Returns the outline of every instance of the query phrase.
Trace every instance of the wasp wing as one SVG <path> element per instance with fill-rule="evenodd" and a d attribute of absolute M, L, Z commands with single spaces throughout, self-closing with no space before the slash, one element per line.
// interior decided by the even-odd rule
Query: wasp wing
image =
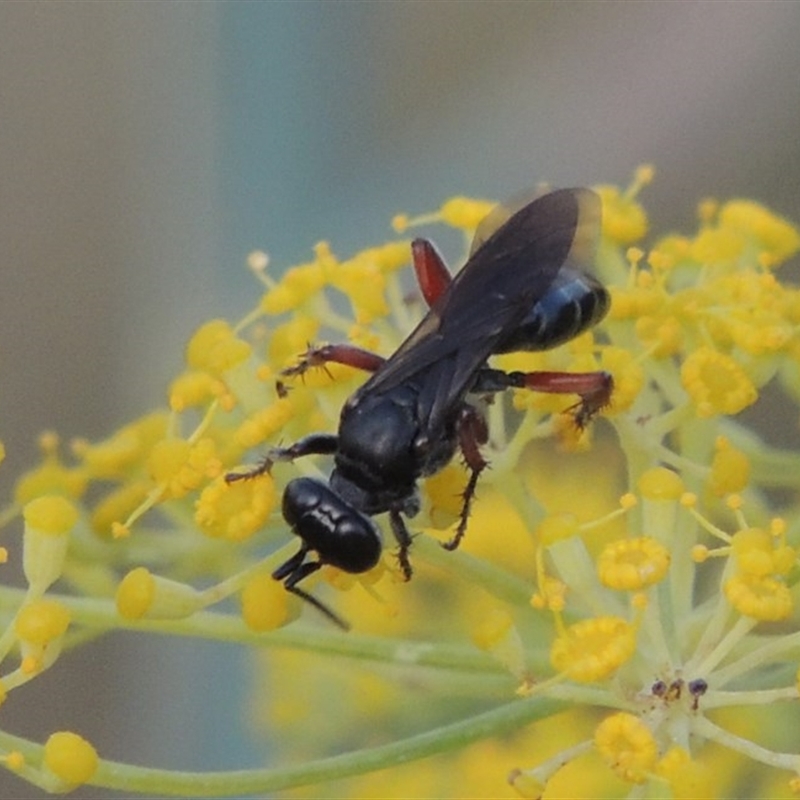
<path fill-rule="evenodd" d="M 359 392 L 385 392 L 424 373 L 418 401 L 417 417 L 432 432 L 446 420 L 470 388 L 476 373 L 484 364 L 498 342 L 519 325 L 536 300 L 542 296 L 563 266 L 586 267 L 592 264 L 599 229 L 600 200 L 592 191 L 585 189 L 561 189 L 542 196 L 517 211 L 481 243 L 447 289 L 416 328 L 379 370 L 366 382 Z"/>

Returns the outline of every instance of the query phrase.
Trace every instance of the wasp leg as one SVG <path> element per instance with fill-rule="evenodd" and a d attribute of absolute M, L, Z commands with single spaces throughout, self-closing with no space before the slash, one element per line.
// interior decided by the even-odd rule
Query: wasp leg
<path fill-rule="evenodd" d="M 290 461 L 308 455 L 329 455 L 336 452 L 338 445 L 338 436 L 331 434 L 315 433 L 304 437 L 288 447 L 284 448 L 279 447 L 271 449 L 258 465 L 244 472 L 233 472 L 225 474 L 225 482 L 230 483 L 241 480 L 246 480 L 270 473 L 272 467 L 276 461 Z"/>
<path fill-rule="evenodd" d="M 413 572 L 408 553 L 412 543 L 412 538 L 409 532 L 401 514 L 398 509 L 393 508 L 389 510 L 390 526 L 399 546 L 397 557 L 405 581 L 409 581 L 412 576 Z"/>
<path fill-rule="evenodd" d="M 272 573 L 272 578 L 283 582 L 285 589 L 294 594 L 317 609 L 336 625 L 346 631 L 350 626 L 329 608 L 315 597 L 296 585 L 299 581 L 316 571 L 323 565 L 319 562 L 303 562 L 309 548 L 303 545 L 300 550 Z"/>
<path fill-rule="evenodd" d="M 608 372 L 601 371 L 582 373 L 548 372 L 532 372 L 526 373 L 517 371 L 508 373 L 490 368 L 483 368 L 478 374 L 476 383 L 473 391 L 477 393 L 494 393 L 510 388 L 524 388 L 540 392 L 562 394 L 577 394 L 581 400 L 566 410 L 571 411 L 579 428 L 584 428 L 592 418 L 596 414 L 609 403 L 613 389 L 613 378 Z"/>
<path fill-rule="evenodd" d="M 459 445 L 467 467 L 470 471 L 470 476 L 462 496 L 462 509 L 458 526 L 454 535 L 449 541 L 443 544 L 446 549 L 452 551 L 458 547 L 466 531 L 469 516 L 479 476 L 488 465 L 488 461 L 483 457 L 479 447 L 488 441 L 488 429 L 484 418 L 473 406 L 465 405 L 462 409 L 457 424 Z"/>
<path fill-rule="evenodd" d="M 413 264 L 419 286 L 426 303 L 430 308 L 449 286 L 452 281 L 452 276 L 432 243 L 424 238 L 418 238 L 413 241 L 411 247 Z"/>
<path fill-rule="evenodd" d="M 385 362 L 385 358 L 379 355 L 355 346 L 347 344 L 329 344 L 316 347 L 310 345 L 297 364 L 282 371 L 281 375 L 288 377 L 302 375 L 310 369 L 316 367 L 324 367 L 328 363 L 337 363 L 349 366 L 369 372 L 375 372 Z"/>

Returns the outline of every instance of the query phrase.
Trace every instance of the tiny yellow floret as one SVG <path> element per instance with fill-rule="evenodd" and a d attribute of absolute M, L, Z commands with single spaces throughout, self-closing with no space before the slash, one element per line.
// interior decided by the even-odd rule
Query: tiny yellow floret
<path fill-rule="evenodd" d="M 658 756 L 658 749 L 655 737 L 643 721 L 630 713 L 619 712 L 604 719 L 597 727 L 594 738 L 596 749 L 609 766 L 622 780 L 632 783 L 643 783 L 655 767 Z"/>
<path fill-rule="evenodd" d="M 14 631 L 19 639 L 35 646 L 43 646 L 63 635 L 69 626 L 70 620 L 70 613 L 65 606 L 57 601 L 45 598 L 40 598 L 24 605 L 18 613 L 14 623 Z"/>
<path fill-rule="evenodd" d="M 757 202 L 746 200 L 731 200 L 720 209 L 719 220 L 721 226 L 745 232 L 753 237 L 763 249 L 773 259 L 775 264 L 779 264 L 800 250 L 800 233 L 797 228 L 786 220 L 776 215 Z"/>
<path fill-rule="evenodd" d="M 747 486 L 750 476 L 750 462 L 747 456 L 741 451 L 733 447 L 725 437 L 719 436 L 715 444 L 715 452 L 711 466 L 711 473 L 709 477 L 709 485 L 713 493 L 719 497 L 741 491 Z"/>
<path fill-rule="evenodd" d="M 94 747 L 86 740 L 74 732 L 66 731 L 59 731 L 50 736 L 44 746 L 44 765 L 60 782 L 62 791 L 73 789 L 89 781 L 96 772 L 98 765 L 98 755 Z"/>
<path fill-rule="evenodd" d="M 247 359 L 251 351 L 250 345 L 237 337 L 227 321 L 220 319 L 216 319 L 203 324 L 193 335 L 186 347 L 186 361 L 191 368 L 219 376 Z"/>
<path fill-rule="evenodd" d="M 643 238 L 648 228 L 648 222 L 646 213 L 643 207 L 626 194 L 621 193 L 617 187 L 609 186 L 599 186 L 594 188 L 601 197 L 603 211 L 602 216 L 602 228 L 604 236 L 621 246 L 631 244 Z"/>
<path fill-rule="evenodd" d="M 480 223 L 492 210 L 496 204 L 486 201 L 482 201 L 464 197 L 453 197 L 445 202 L 440 209 L 441 219 L 447 224 L 453 227 L 470 231 L 474 230 Z"/>
<path fill-rule="evenodd" d="M 539 779 L 529 771 L 523 771 L 518 769 L 512 771 L 508 777 L 508 783 L 522 800 L 541 800 L 547 786 L 546 782 Z"/>
<path fill-rule="evenodd" d="M 681 382 L 695 405 L 697 417 L 706 418 L 719 414 L 733 415 L 738 413 L 754 403 L 758 396 L 756 388 L 744 371 L 734 359 L 707 346 L 702 346 L 688 356 L 681 367 Z"/>
<path fill-rule="evenodd" d="M 176 499 L 199 487 L 204 480 L 219 473 L 220 469 L 214 441 L 209 438 L 204 438 L 192 443 L 186 440 L 177 438 L 168 438 L 156 443 L 151 450 L 147 465 L 151 476 L 155 482 L 163 487 L 165 498 Z"/>
<path fill-rule="evenodd" d="M 772 575 L 786 575 L 795 564 L 796 554 L 794 548 L 776 542 L 771 532 L 758 528 L 749 528 L 738 531 L 732 538 L 731 545 L 737 568 L 740 573 L 761 577 Z"/>
<path fill-rule="evenodd" d="M 44 593 L 61 575 L 65 561 L 69 543 L 68 533 L 75 527 L 78 519 L 78 512 L 74 504 L 61 496 L 51 495 L 38 498 L 26 504 L 23 510 L 25 525 L 23 539 L 23 570 L 27 581 L 33 593 L 39 595 Z"/>
<path fill-rule="evenodd" d="M 277 629 L 289 621 L 289 594 L 285 589 L 282 583 L 273 579 L 267 572 L 255 576 L 246 583 L 241 593 L 241 611 L 244 622 L 250 629 L 259 632 L 263 632 Z"/>
<path fill-rule="evenodd" d="M 639 479 L 637 486 L 643 497 L 649 500 L 676 501 L 682 496 L 684 489 L 683 483 L 679 475 L 673 471 L 663 467 L 655 467 L 644 472 Z"/>
<path fill-rule="evenodd" d="M 650 536 L 631 539 L 622 539 L 609 543 L 601 553 L 598 559 L 598 574 L 602 583 L 612 589 L 633 591 L 641 589 L 661 581 L 666 575 L 670 562 L 669 550 Z"/>
<path fill-rule="evenodd" d="M 607 678 L 632 657 L 636 643 L 635 628 L 623 619 L 615 617 L 597 617 L 579 621 L 566 629 L 553 643 L 550 653 L 550 659 L 554 668 L 559 672 L 578 682 L 594 682 Z"/>
<path fill-rule="evenodd" d="M 785 583 L 772 577 L 762 577 L 744 573 L 732 577 L 724 583 L 724 593 L 729 602 L 740 614 L 757 620 L 774 622 L 788 618 L 793 610 L 793 601 L 791 592 Z"/>
<path fill-rule="evenodd" d="M 123 618 L 131 620 L 146 618 L 151 619 L 184 619 L 203 607 L 202 595 L 189 585 L 153 574 L 143 566 L 130 571 L 119 584 L 116 596 L 116 604 L 118 612 Z"/>
<path fill-rule="evenodd" d="M 24 755 L 20 752 L 15 750 L 8 753 L 4 760 L 6 767 L 13 771 L 19 771 L 24 767 L 26 762 Z"/>
<path fill-rule="evenodd" d="M 61 496 L 44 496 L 28 502 L 23 510 L 23 516 L 27 525 L 42 532 L 57 535 L 69 532 L 77 522 L 78 512 L 74 505 Z"/>
<path fill-rule="evenodd" d="M 691 757 L 687 751 L 680 747 L 672 746 L 656 765 L 656 773 L 667 781 L 671 790 L 673 800 L 715 800 L 717 794 L 714 780 L 716 776 L 707 767 Z"/>
<path fill-rule="evenodd" d="M 216 479 L 205 487 L 196 503 L 195 520 L 200 528 L 206 535 L 240 542 L 245 540 L 261 529 L 267 521 L 276 503 L 277 497 L 273 479 L 268 475 L 264 475 L 258 480 L 241 480 L 229 484 L 222 476 Z"/>
<path fill-rule="evenodd" d="M 144 567 L 138 567 L 129 572 L 120 583 L 116 597 L 117 610 L 124 619 L 134 620 L 144 618 L 153 603 L 155 592 L 155 582 L 149 570 Z"/>

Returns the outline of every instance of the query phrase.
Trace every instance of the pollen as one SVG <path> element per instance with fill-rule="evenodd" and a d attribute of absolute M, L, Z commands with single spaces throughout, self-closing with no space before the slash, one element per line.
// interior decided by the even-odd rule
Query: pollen
<path fill-rule="evenodd" d="M 622 539 L 611 543 L 605 547 L 598 559 L 598 573 L 602 583 L 612 589 L 633 591 L 641 589 L 661 581 L 666 575 L 670 562 L 669 552 L 662 544 L 649 537 L 641 537 L 634 539 Z"/>
<path fill-rule="evenodd" d="M 236 336 L 229 323 L 225 320 L 215 319 L 204 324 L 196 331 L 189 341 L 186 348 L 186 361 L 191 368 L 208 372 L 212 375 L 219 376 L 246 360 L 250 356 L 251 349 L 249 344 Z"/>
<path fill-rule="evenodd" d="M 221 475 L 204 488 L 196 504 L 195 521 L 203 532 L 208 536 L 240 542 L 246 540 L 264 526 L 276 504 L 276 492 L 273 479 L 268 475 L 264 475 L 258 480 L 240 480 L 229 484 Z"/>
<path fill-rule="evenodd" d="M 84 493 L 88 480 L 85 470 L 66 467 L 60 460 L 56 452 L 48 452 L 38 467 L 22 475 L 18 480 L 14 488 L 14 494 L 15 502 L 19 505 L 24 505 L 31 500 L 43 495 L 54 494 L 60 494 L 73 499 L 80 497 Z"/>
<path fill-rule="evenodd" d="M 268 346 L 269 359 L 272 363 L 287 366 L 295 364 L 299 353 L 303 352 L 308 346 L 308 344 L 316 339 L 320 326 L 319 320 L 311 316 L 298 313 L 288 321 L 276 327 L 272 332 Z"/>
<path fill-rule="evenodd" d="M 541 800 L 547 787 L 547 783 L 539 779 L 529 771 L 523 771 L 518 769 L 511 772 L 508 777 L 509 784 L 513 788 L 517 795 L 525 800 Z"/>
<path fill-rule="evenodd" d="M 352 259 L 342 262 L 331 275 L 331 284 L 348 297 L 353 307 L 357 324 L 366 325 L 388 314 L 389 309 L 384 296 L 386 285 L 385 275 L 377 262 L 367 254 L 358 254 Z"/>
<path fill-rule="evenodd" d="M 68 533 L 76 524 L 78 517 L 78 512 L 74 505 L 62 497 L 58 496 L 44 496 L 31 501 L 25 506 L 23 514 L 26 525 L 31 529 L 45 534 L 58 536 Z"/>
<path fill-rule="evenodd" d="M 44 765 L 58 780 L 62 787 L 56 791 L 69 791 L 89 781 L 96 772 L 98 765 L 98 755 L 94 747 L 85 739 L 74 732 L 66 731 L 59 731 L 50 736 L 44 746 Z"/>
<path fill-rule="evenodd" d="M 143 618 L 151 607 L 155 596 L 155 581 L 149 570 L 143 567 L 132 569 L 124 578 L 119 585 L 116 597 L 117 610 L 123 618 L 131 620 Z"/>
<path fill-rule="evenodd" d="M 173 411 L 182 412 L 189 408 L 203 406 L 215 398 L 224 395 L 225 385 L 211 374 L 204 371 L 186 371 L 173 380 L 169 387 L 168 394 L 170 407 Z"/>
<path fill-rule="evenodd" d="M 674 316 L 643 316 L 636 321 L 635 328 L 636 334 L 643 345 L 647 348 L 654 358 L 664 358 L 679 353 L 683 344 L 683 328 L 679 320 Z"/>
<path fill-rule="evenodd" d="M 695 405 L 698 417 L 705 418 L 720 414 L 734 415 L 738 413 L 755 402 L 758 396 L 757 390 L 742 368 L 729 356 L 703 345 L 688 356 L 681 367 L 681 382 Z"/>
<path fill-rule="evenodd" d="M 195 443 L 176 438 L 169 438 L 157 443 L 152 448 L 148 462 L 148 469 L 153 480 L 163 487 L 166 498 L 176 499 L 199 487 L 207 478 L 219 473 L 220 467 L 213 440 L 204 438 Z"/>
<path fill-rule="evenodd" d="M 707 767 L 691 757 L 687 751 L 680 747 L 672 746 L 656 765 L 656 773 L 668 782 L 674 800 L 713 800 L 718 795 L 715 790 L 714 775 Z"/>
<path fill-rule="evenodd" d="M 289 594 L 281 583 L 275 580 L 267 573 L 262 573 L 251 578 L 244 586 L 241 593 L 241 613 L 245 624 L 252 630 L 259 632 L 264 632 L 277 629 L 289 621 Z"/>
<path fill-rule="evenodd" d="M 595 746 L 601 756 L 611 769 L 623 780 L 630 783 L 643 783 L 654 769 L 658 758 L 658 749 L 656 741 L 651 731 L 641 719 L 629 713 L 619 712 L 604 719 L 597 727 L 594 738 Z"/>
<path fill-rule="evenodd" d="M 61 575 L 66 557 L 69 539 L 67 535 L 72 531 L 78 520 L 78 511 L 71 502 L 60 496 L 44 496 L 30 502 L 24 507 L 23 513 L 25 524 L 23 539 L 23 568 L 26 579 L 34 595 L 43 594 Z"/>
<path fill-rule="evenodd" d="M 404 213 L 399 213 L 392 218 L 391 223 L 392 229 L 397 233 L 405 233 L 410 226 L 410 218 L 408 214 Z"/>
<path fill-rule="evenodd" d="M 715 443 L 715 451 L 711 465 L 711 472 L 709 478 L 709 487 L 716 496 L 722 497 L 735 492 L 741 492 L 748 484 L 750 476 L 750 461 L 744 453 L 731 445 L 725 437 L 718 437 Z"/>
<path fill-rule="evenodd" d="M 243 421 L 234 434 L 235 442 L 245 450 L 262 444 L 282 429 L 294 416 L 296 409 L 294 402 L 288 398 L 280 398 L 256 412 Z"/>
<path fill-rule="evenodd" d="M 410 241 L 400 241 L 390 242 L 378 247 L 371 248 L 361 251 L 360 256 L 367 261 L 374 264 L 383 272 L 392 272 L 409 264 L 411 257 L 411 252 Z"/>
<path fill-rule="evenodd" d="M 453 197 L 445 202 L 441 207 L 440 214 L 443 222 L 453 227 L 468 231 L 474 231 L 487 215 L 496 207 L 495 203 L 463 197 Z"/>
<path fill-rule="evenodd" d="M 116 604 L 119 615 L 128 620 L 149 619 L 184 619 L 204 606 L 203 596 L 192 587 L 184 583 L 152 574 L 147 568 L 139 567 L 130 571 L 119 584 L 116 595 Z"/>
<path fill-rule="evenodd" d="M 603 235 L 611 241 L 618 245 L 623 246 L 629 245 L 642 239 L 648 230 L 648 219 L 643 207 L 626 194 L 621 193 L 617 187 L 607 186 L 599 186 L 594 189 L 601 196 L 603 210 L 602 219 Z"/>
<path fill-rule="evenodd" d="M 746 200 L 734 200 L 726 203 L 720 210 L 719 221 L 722 227 L 743 231 L 753 237 L 764 251 L 769 254 L 776 264 L 782 263 L 800 250 L 800 233 L 797 228 L 786 220 L 776 215 L 758 203 Z"/>
<path fill-rule="evenodd" d="M 18 638 L 23 641 L 35 646 L 43 646 L 60 637 L 66 632 L 70 622 L 70 613 L 62 604 L 54 600 L 42 598 L 24 605 L 20 610 L 14 622 L 14 630 Z"/>
<path fill-rule="evenodd" d="M 566 629 L 554 642 L 551 648 L 550 659 L 554 668 L 571 679 L 583 683 L 599 681 L 607 678 L 631 658 L 635 651 L 636 639 L 634 626 L 622 619 L 615 617 L 597 617 L 579 621 Z"/>
<path fill-rule="evenodd" d="M 724 592 L 727 600 L 740 614 L 757 620 L 774 622 L 788 618 L 793 610 L 793 602 L 791 592 L 785 583 L 772 577 L 764 577 L 745 573 L 734 576 L 724 583 Z"/>
<path fill-rule="evenodd" d="M 708 228 L 701 231 L 691 244 L 690 257 L 698 263 L 708 265 L 733 265 L 744 252 L 746 245 L 746 240 L 738 230 L 733 229 Z"/>
<path fill-rule="evenodd" d="M 603 348 L 600 361 L 601 368 L 612 374 L 614 379 L 614 389 L 611 398 L 609 412 L 613 415 L 622 413 L 630 408 L 643 390 L 646 380 L 643 368 L 633 357 L 631 353 L 625 349 L 613 346 L 608 346 Z"/>
<path fill-rule="evenodd" d="M 644 498 L 649 500 L 678 501 L 682 495 L 685 488 L 679 475 L 673 471 L 663 467 L 655 467 L 644 472 L 639 479 L 638 488 Z"/>
<path fill-rule="evenodd" d="M 749 528 L 736 532 L 732 539 L 731 547 L 739 572 L 756 577 L 764 577 L 770 575 L 786 575 L 795 564 L 796 556 L 794 548 L 779 543 L 776 548 L 774 538 L 771 533 L 759 528 Z"/>
<path fill-rule="evenodd" d="M 318 292 L 326 283 L 326 272 L 335 261 L 328 248 L 327 252 L 320 251 L 323 258 L 317 261 L 299 265 L 288 269 L 283 276 L 279 284 L 270 288 L 261 298 L 260 309 L 266 314 L 275 315 L 298 309 L 304 303 Z"/>
<path fill-rule="evenodd" d="M 12 771 L 20 771 L 25 765 L 25 757 L 20 751 L 11 751 L 4 758 L 5 765 Z"/>
<path fill-rule="evenodd" d="M 166 434 L 169 415 L 161 410 L 146 415 L 122 427 L 107 439 L 93 443 L 82 440 L 75 440 L 72 444 L 72 451 L 81 461 L 86 472 L 94 479 L 104 479 L 111 480 L 127 478 L 132 469 L 139 466 L 152 445 Z"/>

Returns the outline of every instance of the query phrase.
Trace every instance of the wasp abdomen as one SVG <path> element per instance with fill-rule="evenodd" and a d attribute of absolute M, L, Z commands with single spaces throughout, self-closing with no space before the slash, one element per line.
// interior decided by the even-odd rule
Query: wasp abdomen
<path fill-rule="evenodd" d="M 568 341 L 594 326 L 606 315 L 610 306 L 610 295 L 603 285 L 593 277 L 576 269 L 563 267 L 549 288 L 534 304 L 519 326 L 511 331 L 494 349 L 495 354 L 526 350 L 531 351 L 551 349 Z"/>

